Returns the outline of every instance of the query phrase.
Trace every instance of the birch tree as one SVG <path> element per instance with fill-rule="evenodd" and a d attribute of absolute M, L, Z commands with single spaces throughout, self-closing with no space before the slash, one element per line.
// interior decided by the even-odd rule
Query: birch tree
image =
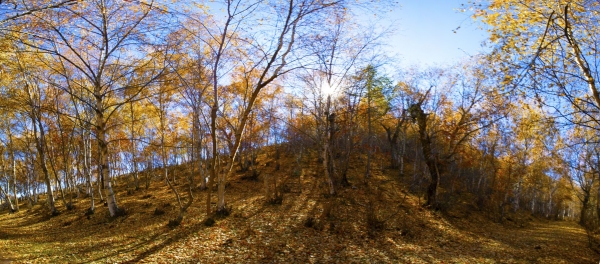
<path fill-rule="evenodd" d="M 167 31 L 168 21 L 162 19 L 164 10 L 158 6 L 158 2 L 131 2 L 111 0 L 95 0 L 46 12 L 42 15 L 35 14 L 36 34 L 40 39 L 36 42 L 22 39 L 22 44 L 35 48 L 50 56 L 45 62 L 59 79 L 51 84 L 55 89 L 59 89 L 71 94 L 74 98 L 92 109 L 94 116 L 92 125 L 98 150 L 99 175 L 105 190 L 110 216 L 116 216 L 124 213 L 119 209 L 111 183 L 109 163 L 109 144 L 111 140 L 108 136 L 111 118 L 119 108 L 129 102 L 136 99 L 145 88 L 154 83 L 162 76 L 166 68 L 164 63 L 166 48 L 153 42 L 160 42 L 162 37 Z M 86 96 L 79 96 L 83 90 Z"/>

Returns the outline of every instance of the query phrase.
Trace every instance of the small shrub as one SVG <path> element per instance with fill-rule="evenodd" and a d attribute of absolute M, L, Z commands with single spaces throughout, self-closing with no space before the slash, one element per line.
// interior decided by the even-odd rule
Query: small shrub
<path fill-rule="evenodd" d="M 312 217 L 308 217 L 304 222 L 304 226 L 308 228 L 311 228 L 315 226 L 316 224 L 316 220 Z"/>
<path fill-rule="evenodd" d="M 321 219 L 326 219 L 331 220 L 333 219 L 333 215 L 332 210 L 334 206 L 333 203 L 333 201 L 327 202 L 329 203 L 324 204 L 323 209 L 322 216 L 321 214 Z"/>
<path fill-rule="evenodd" d="M 295 177 L 300 177 L 302 173 L 301 170 L 297 169 L 296 169 L 292 172 L 292 176 Z"/>
<path fill-rule="evenodd" d="M 246 174 L 240 178 L 243 180 L 250 181 L 259 181 L 259 178 L 260 174 L 257 170 L 253 170 L 249 173 L 251 174 Z"/>
<path fill-rule="evenodd" d="M 404 237 L 411 237 L 412 239 L 413 235 L 410 231 L 411 230 L 405 229 L 401 230 L 400 231 L 400 235 Z"/>
<path fill-rule="evenodd" d="M 225 207 L 221 209 L 216 211 L 215 215 L 218 217 L 222 218 L 226 217 L 230 215 L 232 210 L 229 207 L 225 206 Z"/>
<path fill-rule="evenodd" d="M 234 241 L 230 238 L 228 238 L 227 240 L 223 242 L 221 246 L 226 246 L 224 247 L 231 246 L 233 242 Z"/>
<path fill-rule="evenodd" d="M 366 221 L 369 232 L 372 236 L 374 231 L 378 231 L 383 229 L 385 221 L 380 220 L 376 213 L 376 209 L 374 204 L 370 201 L 369 202 L 367 208 L 367 217 Z"/>
<path fill-rule="evenodd" d="M 284 193 L 290 193 L 291 191 L 291 187 L 287 184 L 285 184 L 281 186 L 281 191 Z"/>
<path fill-rule="evenodd" d="M 384 227 L 384 222 L 377 219 L 370 219 L 372 220 L 367 220 L 367 223 L 368 233 L 370 237 L 375 237 L 377 231 L 381 231 Z"/>
<path fill-rule="evenodd" d="M 67 211 L 68 210 L 74 210 L 76 208 L 75 205 L 74 205 L 70 202 L 66 204 Z"/>
<path fill-rule="evenodd" d="M 89 207 L 87 211 L 86 209 L 85 216 L 88 216 L 88 219 L 91 218 L 89 217 L 95 213 L 95 210 L 91 208 L 90 209 Z"/>
<path fill-rule="evenodd" d="M 233 216 L 235 218 L 244 218 L 243 214 L 242 213 L 238 211 L 239 212 L 234 213 Z"/>
<path fill-rule="evenodd" d="M 157 216 L 165 214 L 165 211 L 163 209 L 157 208 L 156 208 L 154 212 L 154 215 Z"/>
<path fill-rule="evenodd" d="M 126 212 L 125 208 L 117 208 L 117 211 L 115 213 L 114 218 L 119 217 L 126 216 L 127 214 L 127 210 Z"/>
<path fill-rule="evenodd" d="M 283 196 L 281 195 L 277 195 L 276 197 L 270 198 L 267 202 L 268 204 L 275 205 L 281 205 L 283 201 Z"/>
<path fill-rule="evenodd" d="M 328 230 L 331 234 L 341 234 L 343 233 L 338 233 L 339 229 L 335 227 L 337 227 L 334 222 L 330 222 L 329 225 Z"/>
<path fill-rule="evenodd" d="M 168 224 L 167 225 L 168 227 L 173 228 L 174 228 L 181 225 L 182 219 L 177 218 L 175 219 L 169 220 Z"/>
<path fill-rule="evenodd" d="M 210 218 L 208 218 L 202 223 L 206 226 L 210 227 L 214 225 L 216 223 L 214 219 L 209 217 Z"/>

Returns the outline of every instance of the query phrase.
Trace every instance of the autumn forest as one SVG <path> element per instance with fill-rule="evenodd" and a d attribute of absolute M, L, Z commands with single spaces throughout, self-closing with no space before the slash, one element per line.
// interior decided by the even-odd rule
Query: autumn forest
<path fill-rule="evenodd" d="M 383 27 L 381 18 L 403 4 L 396 1 L 330 0 L 231 0 L 209 1 L 117 0 L 0 0 L 0 263 L 38 262 L 305 263 L 596 263 L 600 260 L 600 46 L 600 3 L 596 1 L 474 0 L 456 8 L 489 33 L 484 45 L 488 52 L 467 57 L 451 65 L 405 66 L 383 49 L 395 27 Z"/>

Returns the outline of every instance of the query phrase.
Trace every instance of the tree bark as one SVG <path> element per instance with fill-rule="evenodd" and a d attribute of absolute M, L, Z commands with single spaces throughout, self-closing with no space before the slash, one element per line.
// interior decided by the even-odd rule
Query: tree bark
<path fill-rule="evenodd" d="M 439 181 L 440 171 L 437 160 L 432 151 L 431 146 L 431 139 L 427 131 L 427 116 L 422 109 L 420 104 L 413 104 L 409 109 L 410 114 L 416 121 L 418 125 L 419 129 L 419 137 L 421 144 L 422 149 L 422 153 L 425 159 L 426 164 L 430 173 L 430 182 L 427 189 L 427 201 L 425 205 L 429 207 L 437 208 L 437 186 Z"/>
<path fill-rule="evenodd" d="M 208 217 L 211 213 L 211 197 L 212 187 L 214 180 L 217 176 L 217 162 L 218 158 L 217 145 L 216 124 L 216 120 L 218 108 L 218 103 L 216 99 L 215 100 L 211 110 L 211 128 L 212 150 L 212 155 L 210 167 L 210 177 L 208 181 L 206 201 L 206 211 Z M 215 97 L 217 96 L 215 89 Z M 215 76 L 215 82 L 216 80 L 216 74 Z M 216 83 L 214 88 L 216 89 Z"/>
<path fill-rule="evenodd" d="M 99 163 L 99 176 L 103 183 L 104 188 L 106 193 L 106 200 L 110 215 L 112 217 L 118 216 L 120 213 L 119 209 L 117 205 L 115 194 L 112 188 L 110 176 L 108 151 L 108 147 L 106 139 L 106 126 L 102 102 L 102 95 L 96 95 L 96 119 L 97 141 L 99 153 L 98 161 Z"/>
<path fill-rule="evenodd" d="M 332 144 L 334 129 L 335 113 L 330 113 L 331 101 L 331 95 L 328 95 L 327 99 L 325 115 L 325 123 L 323 149 L 323 166 L 325 174 L 329 184 L 329 194 L 332 195 L 336 194 L 335 174 L 332 157 Z"/>
<path fill-rule="evenodd" d="M 133 105 L 133 101 L 129 101 L 130 111 L 130 116 L 131 120 L 130 129 L 130 134 L 132 162 L 133 170 L 132 177 L 134 182 L 135 190 L 137 190 L 140 188 L 139 183 L 139 174 L 138 170 L 137 153 L 137 148 L 134 136 L 135 136 L 135 119 Z"/>
<path fill-rule="evenodd" d="M 54 195 L 52 189 L 50 177 L 46 164 L 45 139 L 45 132 L 40 120 L 38 119 L 40 118 L 35 112 L 31 112 L 31 117 L 33 124 L 35 141 L 36 143 L 36 148 L 38 152 L 38 160 L 43 173 L 45 182 L 47 189 L 47 200 L 51 215 L 56 215 L 59 213 L 55 205 L 55 200 Z M 38 128 L 39 130 L 39 137 L 38 134 Z"/>
<path fill-rule="evenodd" d="M 91 136 L 89 130 L 84 130 L 83 135 L 83 164 L 84 172 L 89 191 L 88 192 L 90 196 L 90 207 L 87 211 L 92 215 L 95 211 L 94 190 L 91 172 Z"/>
<path fill-rule="evenodd" d="M 589 205 L 589 200 L 590 196 L 589 193 L 585 192 L 584 193 L 584 197 L 582 201 L 582 207 L 580 216 L 579 223 L 581 226 L 586 227 L 587 221 L 587 213 Z"/>
<path fill-rule="evenodd" d="M 50 156 L 49 159 L 50 164 L 55 180 L 56 187 L 59 191 L 63 204 L 67 210 L 70 210 L 71 208 L 69 204 L 66 201 L 64 190 L 63 190 L 61 181 L 58 175 L 54 157 Z M 53 142 L 51 140 L 50 145 L 50 153 L 54 152 Z"/>
<path fill-rule="evenodd" d="M 13 194 L 15 201 L 15 206 L 14 208 L 17 213 L 20 210 L 19 206 L 19 202 L 17 194 L 17 178 L 16 171 L 17 173 L 16 166 L 16 162 L 14 154 L 14 148 L 11 152 L 11 157 L 13 165 L 12 164 L 13 186 Z M 11 146 L 12 144 L 12 137 L 11 139 Z"/>
<path fill-rule="evenodd" d="M 0 186 L 0 192 L 4 195 L 5 199 L 9 205 L 10 207 L 10 211 L 12 212 L 16 211 L 13 203 L 11 199 L 10 198 L 9 194 Z"/>
<path fill-rule="evenodd" d="M 390 164 L 390 168 L 395 169 L 399 167 L 398 141 L 400 129 L 403 122 L 404 121 L 399 121 L 394 128 L 392 131 L 392 127 L 388 127 L 384 125 L 382 125 L 386 132 L 387 138 L 390 148 L 391 157 Z"/>
<path fill-rule="evenodd" d="M 369 84 L 367 86 L 368 89 L 367 94 L 367 124 L 368 128 L 367 143 L 368 147 L 367 154 L 367 163 L 364 178 L 365 184 L 370 177 L 371 173 L 371 165 L 372 147 L 373 149 L 372 142 L 372 128 L 371 121 L 372 123 L 371 112 L 372 112 L 371 105 L 371 92 L 372 94 L 370 82 L 372 80 L 368 80 Z"/>

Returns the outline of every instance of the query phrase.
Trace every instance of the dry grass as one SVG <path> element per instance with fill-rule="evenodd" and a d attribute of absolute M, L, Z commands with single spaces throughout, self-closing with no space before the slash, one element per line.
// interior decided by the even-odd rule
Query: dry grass
<path fill-rule="evenodd" d="M 262 181 L 242 180 L 243 175 L 236 175 L 227 190 L 227 202 L 234 209 L 229 217 L 218 219 L 213 227 L 205 227 L 205 192 L 195 192 L 196 198 L 181 226 L 171 230 L 165 224 L 178 213 L 174 196 L 163 181 L 154 181 L 149 190 L 140 190 L 129 196 L 124 188 L 117 188 L 118 203 L 127 210 L 127 216 L 114 219 L 108 218 L 106 207 L 100 205 L 90 219 L 84 215 L 90 201 L 82 198 L 75 202 L 76 209 L 51 218 L 41 204 L 14 214 L 0 213 L 0 262 L 64 262 L 81 263 L 95 262 L 258 263 L 598 263 L 600 256 L 587 248 L 586 235 L 582 228 L 571 222 L 550 222 L 534 219 L 525 227 L 519 228 L 492 223 L 476 211 L 464 218 L 450 217 L 421 208 L 417 197 L 407 193 L 401 183 L 382 171 L 376 171 L 368 186 L 359 183 L 361 172 L 356 171 L 349 178 L 356 185 L 342 190 L 336 197 L 327 197 L 324 180 L 315 165 L 305 166 L 304 175 L 295 176 L 292 167 L 281 166 L 282 170 L 276 171 L 273 161 L 266 166 L 268 158 L 262 156 L 260 172 L 275 175 L 286 185 L 281 206 L 265 203 Z M 293 164 L 291 158 L 282 158 L 282 164 Z M 153 215 L 157 207 L 165 211 L 163 215 Z M 366 217 L 370 209 L 372 220 Z M 373 226 L 373 218 L 378 225 Z"/>

